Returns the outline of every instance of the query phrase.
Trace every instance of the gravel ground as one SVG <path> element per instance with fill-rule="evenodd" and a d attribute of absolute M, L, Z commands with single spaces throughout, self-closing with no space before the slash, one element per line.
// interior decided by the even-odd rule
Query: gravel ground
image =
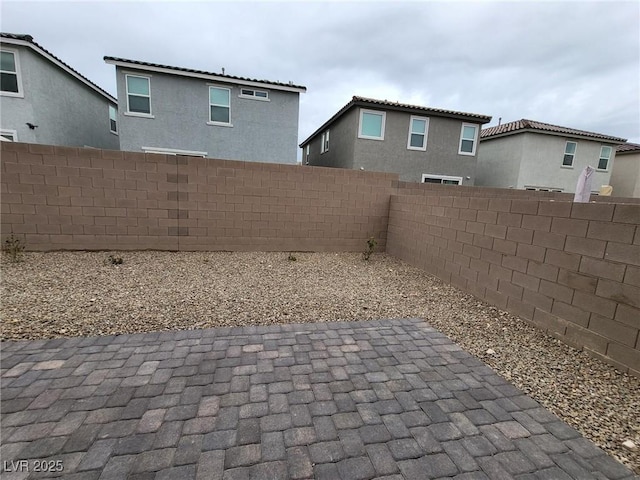
<path fill-rule="evenodd" d="M 635 471 L 640 474 L 640 452 L 627 449 L 621 444 L 628 439 L 640 447 L 640 379 L 624 374 L 542 333 L 521 320 L 392 257 L 377 253 L 366 263 L 359 254 L 326 254 L 294 253 L 296 261 L 289 260 L 287 253 L 54 252 L 50 253 L 27 253 L 21 262 L 11 263 L 5 254 L 2 259 L 1 339 L 9 340 L 117 334 L 174 329 L 190 329 L 223 326 L 413 317 L 421 317 L 475 355 Z M 122 265 L 113 265 L 108 259 L 110 255 L 124 259 Z"/>

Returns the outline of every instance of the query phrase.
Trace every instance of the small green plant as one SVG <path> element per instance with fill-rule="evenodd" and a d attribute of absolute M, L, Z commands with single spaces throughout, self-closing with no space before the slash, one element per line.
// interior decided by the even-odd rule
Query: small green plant
<path fill-rule="evenodd" d="M 377 242 L 374 237 L 370 237 L 367 241 L 367 249 L 363 252 L 363 256 L 364 260 L 368 261 L 373 253 L 376 245 L 377 245 Z"/>
<path fill-rule="evenodd" d="M 124 263 L 123 259 L 122 257 L 118 257 L 111 255 L 110 254 L 106 262 L 112 265 L 120 265 Z"/>
<path fill-rule="evenodd" d="M 16 238 L 12 232 L 9 237 L 6 238 L 3 247 L 3 251 L 7 253 L 12 262 L 18 262 L 22 260 L 24 249 L 25 251 L 25 243 L 19 238 L 17 236 Z"/>
<path fill-rule="evenodd" d="M 288 260 L 292 262 L 298 261 L 297 260 L 297 259 L 293 254 L 293 252 L 290 252 L 288 256 Z"/>

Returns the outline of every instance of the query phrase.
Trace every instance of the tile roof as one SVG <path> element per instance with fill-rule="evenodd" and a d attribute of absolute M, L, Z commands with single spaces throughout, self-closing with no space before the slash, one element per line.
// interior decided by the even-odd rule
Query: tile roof
<path fill-rule="evenodd" d="M 522 131 L 535 131 L 553 134 L 561 134 L 569 136 L 574 136 L 585 137 L 623 143 L 626 139 L 597 133 L 574 129 L 545 123 L 526 119 L 523 119 L 515 121 L 482 129 L 480 137 L 486 139 L 491 137 L 502 136 L 517 133 L 522 133 Z"/>
<path fill-rule="evenodd" d="M 617 145 L 616 148 L 616 154 L 618 155 L 622 154 L 635 153 L 640 153 L 640 144 L 630 143 L 622 143 L 624 144 Z"/>
<path fill-rule="evenodd" d="M 255 79 L 199 70 L 172 66 L 115 57 L 105 56 L 104 61 L 108 63 L 117 64 L 125 64 L 133 66 L 144 67 L 141 69 L 158 71 L 165 70 L 169 73 L 181 74 L 189 76 L 195 76 L 193 75 L 212 77 L 222 79 L 226 79 L 240 83 L 244 82 L 257 83 L 269 85 L 276 87 L 283 87 L 282 90 L 306 91 L 306 87 L 300 85 L 296 85 L 291 82 L 286 83 L 274 81 Z"/>
<path fill-rule="evenodd" d="M 36 42 L 34 40 L 32 36 L 27 34 L 17 34 L 2 32 L 0 32 L 0 43 L 14 43 L 10 40 L 16 40 L 18 44 L 25 42 L 38 53 L 48 58 L 76 78 L 112 102 L 117 104 L 117 100 L 113 96 L 93 82 L 40 45 Z M 4 40 L 9 40 L 9 42 L 2 41 Z"/>
<path fill-rule="evenodd" d="M 362 107 L 381 108 L 385 110 L 390 110 L 401 111 L 409 113 L 417 113 L 454 118 L 481 123 L 487 123 L 491 120 L 491 116 L 479 114 L 442 109 L 387 101 L 358 96 L 353 96 L 350 102 L 343 107 L 327 121 L 298 146 L 304 147 L 309 141 L 352 108 L 358 106 Z"/>

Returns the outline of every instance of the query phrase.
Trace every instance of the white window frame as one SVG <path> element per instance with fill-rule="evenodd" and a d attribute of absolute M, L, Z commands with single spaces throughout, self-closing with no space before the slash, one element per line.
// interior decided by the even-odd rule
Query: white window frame
<path fill-rule="evenodd" d="M 322 154 L 329 151 L 330 143 L 330 131 L 328 128 L 326 131 L 322 133 L 321 140 L 321 154 Z"/>
<path fill-rule="evenodd" d="M 549 192 L 560 193 L 564 192 L 564 189 L 560 187 L 551 187 L 524 185 L 524 189 L 528 191 L 534 191 Z"/>
<path fill-rule="evenodd" d="M 110 132 L 116 135 L 118 135 L 118 120 L 117 116 L 118 114 L 117 107 L 116 107 L 112 105 L 108 105 L 109 115 L 109 126 Z M 115 122 L 115 129 L 112 129 L 111 122 L 112 120 Z M 111 118 L 112 110 L 116 116 L 112 119 L 112 116 Z"/>
<path fill-rule="evenodd" d="M 609 166 L 610 164 L 613 151 L 613 147 L 605 145 L 601 145 L 601 149 L 596 170 L 599 171 L 606 172 L 609 170 Z M 607 165 L 606 168 L 600 168 L 600 161 L 604 159 L 608 160 L 607 161 Z M 609 150 L 609 155 L 607 156 L 603 156 L 603 150 L 606 148 L 610 149 Z"/>
<path fill-rule="evenodd" d="M 151 98 L 151 75 L 142 75 L 125 73 L 125 86 L 127 106 L 127 110 L 124 115 L 139 117 L 148 118 L 154 118 L 153 113 Z M 149 95 L 130 94 L 128 88 L 128 77 L 134 77 L 146 79 L 148 83 L 149 87 Z M 138 112 L 134 112 L 130 111 L 129 100 L 130 95 L 141 97 L 149 98 L 149 113 Z"/>
<path fill-rule="evenodd" d="M 225 86 L 220 85 L 208 84 L 208 115 L 208 120 L 207 124 L 209 125 L 227 127 L 233 127 L 231 120 L 231 87 Z M 223 90 L 227 90 L 229 94 L 229 105 L 219 105 L 211 103 L 211 89 L 213 88 Z M 211 120 L 211 106 L 227 107 L 229 110 L 229 122 L 220 122 Z"/>
<path fill-rule="evenodd" d="M 561 166 L 561 168 L 567 168 L 571 169 L 574 168 L 575 158 L 577 154 L 577 149 L 578 143 L 574 141 L 566 141 Z M 567 153 L 567 147 L 570 143 L 574 144 L 575 148 L 574 153 Z M 568 154 L 572 156 L 571 164 L 570 165 L 566 165 L 564 164 L 565 158 Z"/>
<path fill-rule="evenodd" d="M 310 150 L 310 146 L 308 143 L 306 146 L 306 151 L 305 160 L 307 166 L 309 164 Z"/>
<path fill-rule="evenodd" d="M 429 127 L 429 117 L 424 117 L 411 115 L 410 117 L 408 137 L 407 144 L 407 149 L 409 150 L 426 151 L 427 145 L 427 139 Z M 423 135 L 424 136 L 423 141 L 423 145 L 420 147 L 416 147 L 411 145 L 411 140 L 412 134 L 418 134 L 420 133 L 413 132 L 412 128 L 414 120 L 420 120 L 425 121 L 425 129 Z"/>
<path fill-rule="evenodd" d="M 264 90 L 259 90 L 250 88 L 246 88 L 240 87 L 240 93 L 237 97 L 242 98 L 254 100 L 268 102 L 270 101 L 269 96 L 269 92 Z"/>
<path fill-rule="evenodd" d="M 6 129 L 0 129 L 0 137 L 1 135 L 3 139 L 2 141 L 18 142 L 18 137 L 17 132 L 16 130 Z M 10 135 L 12 138 L 12 140 L 5 138 L 5 135 Z"/>
<path fill-rule="evenodd" d="M 179 155 L 199 157 L 206 157 L 208 152 L 194 151 L 177 149 L 157 147 L 142 146 L 141 148 L 144 153 L 162 154 L 169 155 Z"/>
<path fill-rule="evenodd" d="M 463 179 L 463 177 L 453 176 L 434 174 L 422 174 L 421 184 L 422 183 L 426 183 L 425 180 L 426 178 L 439 179 L 443 181 L 446 180 L 453 181 L 457 181 L 458 185 L 462 185 Z M 442 181 L 441 184 L 443 184 Z"/>
<path fill-rule="evenodd" d="M 458 151 L 458 155 L 475 156 L 477 148 L 479 131 L 479 125 L 471 123 L 466 123 L 462 122 L 460 133 L 460 138 Z M 475 135 L 474 135 L 472 151 L 468 152 L 462 151 L 462 146 L 463 140 L 470 140 L 463 137 L 465 127 L 471 127 L 475 129 Z"/>
<path fill-rule="evenodd" d="M 358 138 L 373 140 L 383 141 L 385 136 L 386 118 L 386 112 L 378 110 L 370 110 L 361 108 L 359 117 Z M 381 136 L 379 137 L 371 136 L 362 134 L 362 130 L 363 120 L 365 114 L 370 114 L 377 115 L 382 117 L 381 128 Z"/>
<path fill-rule="evenodd" d="M 14 72 L 1 72 L 4 73 L 15 74 L 17 77 L 17 84 L 18 92 L 14 92 L 0 91 L 0 96 L 16 97 L 23 98 L 24 94 L 22 82 L 21 67 L 20 68 L 19 54 L 18 50 L 10 48 L 6 48 L 2 47 L 0 51 L 10 53 L 14 55 L 14 60 L 16 71 Z"/>

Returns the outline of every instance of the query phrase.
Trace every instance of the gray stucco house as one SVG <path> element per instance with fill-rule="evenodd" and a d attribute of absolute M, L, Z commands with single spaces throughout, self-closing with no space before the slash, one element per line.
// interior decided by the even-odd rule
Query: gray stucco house
<path fill-rule="evenodd" d="M 491 120 L 490 116 L 397 103 L 354 96 L 351 101 L 300 144 L 303 164 L 393 173 L 398 173 L 401 181 L 474 185 L 480 127 Z"/>
<path fill-rule="evenodd" d="M 299 95 L 307 89 L 294 84 L 252 79 L 216 73 L 111 57 L 104 57 L 105 62 L 116 66 L 118 105 L 118 121 L 120 125 L 120 145 L 122 150 L 141 152 L 199 156 L 222 159 L 296 164 L 299 113 Z"/>
<path fill-rule="evenodd" d="M 483 129 L 480 136 L 481 147 L 478 162 L 477 185 L 496 187 L 574 193 L 579 175 L 588 164 L 596 169 L 592 182 L 592 192 L 597 193 L 601 185 L 609 185 L 617 145 L 627 141 L 622 138 L 559 126 L 526 119 L 515 121 Z"/>
<path fill-rule="evenodd" d="M 116 99 L 34 41 L 30 35 L 0 33 L 0 74 L 1 78 L 0 93 L 0 135 L 3 141 L 13 141 L 61 146 L 84 146 L 117 150 L 119 145 L 116 107 Z"/>

